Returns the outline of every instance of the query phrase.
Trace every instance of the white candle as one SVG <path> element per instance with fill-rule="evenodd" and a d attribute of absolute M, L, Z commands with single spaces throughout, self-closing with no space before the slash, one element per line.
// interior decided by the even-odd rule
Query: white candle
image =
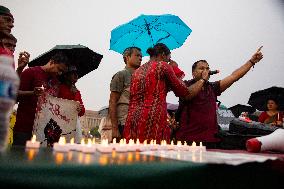
<path fill-rule="evenodd" d="M 67 144 L 66 146 L 66 141 L 65 137 L 60 137 L 59 141 L 57 142 L 59 143 L 54 143 L 53 149 L 54 151 L 63 152 L 68 152 L 69 148 Z"/>
<path fill-rule="evenodd" d="M 174 149 L 180 151 L 178 150 L 182 150 L 182 145 L 181 141 L 177 141 L 177 144 L 174 148 Z"/>
<path fill-rule="evenodd" d="M 70 143 L 66 144 L 69 148 L 69 150 L 76 150 L 76 146 L 74 142 L 74 138 L 71 138 L 70 141 Z"/>
<path fill-rule="evenodd" d="M 93 145 L 92 144 L 92 140 L 90 139 L 89 138 L 86 146 L 85 144 L 82 148 L 82 152 L 85 153 L 94 153 L 96 151 L 96 147 Z"/>
<path fill-rule="evenodd" d="M 200 142 L 199 150 L 202 152 L 205 152 L 206 150 L 206 146 L 203 146 L 202 142 Z"/>
<path fill-rule="evenodd" d="M 156 141 L 152 140 L 150 142 L 149 148 L 150 146 L 150 150 L 157 150 L 158 148 L 156 144 L 155 146 L 155 142 Z"/>
<path fill-rule="evenodd" d="M 127 151 L 136 151 L 136 147 L 133 139 L 130 139 L 128 145 L 126 145 Z"/>
<path fill-rule="evenodd" d="M 27 141 L 26 142 L 26 147 L 29 148 L 39 148 L 40 146 L 40 142 L 38 141 L 36 141 L 36 135 L 33 135 L 31 140 Z"/>
<path fill-rule="evenodd" d="M 122 139 L 121 139 L 119 143 L 116 147 L 116 149 L 115 147 L 116 152 L 127 152 L 126 141 Z"/>
<path fill-rule="evenodd" d="M 174 142 L 172 140 L 170 144 L 167 144 L 167 150 L 174 150 Z"/>
<path fill-rule="evenodd" d="M 167 150 L 167 142 L 164 140 L 162 140 L 160 145 L 158 145 L 158 149 L 161 150 Z"/>
<path fill-rule="evenodd" d="M 185 141 L 182 147 L 182 150 L 186 151 L 189 150 L 189 146 L 188 146 L 186 141 Z"/>
<path fill-rule="evenodd" d="M 108 143 L 108 140 L 107 139 L 103 139 L 100 145 L 97 146 L 97 150 L 102 153 L 111 153 L 113 149 Z"/>
<path fill-rule="evenodd" d="M 189 150 L 195 152 L 197 149 L 196 142 L 193 141 L 191 146 L 189 146 Z"/>

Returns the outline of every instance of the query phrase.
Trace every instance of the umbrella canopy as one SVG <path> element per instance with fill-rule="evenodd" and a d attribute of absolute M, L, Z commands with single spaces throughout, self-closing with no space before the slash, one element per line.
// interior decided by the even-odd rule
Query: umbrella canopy
<path fill-rule="evenodd" d="M 284 109 L 284 88 L 274 86 L 263 90 L 262 90 L 252 93 L 249 99 L 248 104 L 249 104 L 259 110 L 265 111 L 267 106 L 267 100 L 270 98 L 276 99 L 278 102 L 278 110 L 283 111 Z"/>
<path fill-rule="evenodd" d="M 235 105 L 227 109 L 231 110 L 235 117 L 239 117 L 240 116 L 242 112 L 248 112 L 250 114 L 254 112 L 255 112 L 256 109 L 251 106 L 239 104 Z"/>
<path fill-rule="evenodd" d="M 70 62 L 70 64 L 75 65 L 77 69 L 78 77 L 80 78 L 92 71 L 96 69 L 99 65 L 103 56 L 82 45 L 56 45 L 55 47 L 41 55 L 36 58 L 29 63 L 29 67 L 38 66 L 42 66 L 46 64 L 50 59 L 52 56 L 58 52 L 61 52 L 67 56 Z"/>
<path fill-rule="evenodd" d="M 173 15 L 169 14 L 159 15 L 143 15 L 143 14 L 138 17 L 125 24 L 121 25 L 117 27 L 111 31 L 110 49 L 119 53 L 122 54 L 124 50 L 128 47 L 135 46 L 140 48 L 143 56 L 147 56 L 146 50 L 150 47 L 153 47 L 157 43 L 163 43 L 168 46 L 170 50 L 177 48 L 181 46 L 192 31 L 178 16 Z"/>

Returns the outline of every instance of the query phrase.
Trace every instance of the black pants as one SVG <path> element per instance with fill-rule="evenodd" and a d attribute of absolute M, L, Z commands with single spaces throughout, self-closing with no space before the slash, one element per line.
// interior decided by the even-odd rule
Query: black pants
<path fill-rule="evenodd" d="M 123 137 L 123 135 L 124 125 L 119 124 L 118 126 L 119 132 L 121 136 L 122 139 Z"/>
<path fill-rule="evenodd" d="M 24 146 L 26 145 L 26 141 L 31 139 L 32 135 L 32 133 L 31 132 L 25 133 L 27 132 L 18 132 L 14 131 L 13 136 L 13 145 L 17 145 Z"/>

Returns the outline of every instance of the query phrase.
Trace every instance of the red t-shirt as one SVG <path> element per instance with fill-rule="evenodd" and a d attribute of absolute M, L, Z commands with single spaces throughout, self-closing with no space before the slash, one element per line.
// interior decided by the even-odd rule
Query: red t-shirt
<path fill-rule="evenodd" d="M 176 133 L 176 139 L 184 141 L 207 142 L 217 142 L 220 140 L 214 136 L 218 132 L 217 121 L 216 108 L 216 104 L 217 96 L 221 95 L 220 88 L 220 82 L 216 81 L 218 82 L 208 83 L 210 84 L 205 85 L 205 89 L 200 91 L 195 97 L 188 101 L 180 100 L 181 115 L 180 120 L 180 124 L 181 126 Z M 185 83 L 188 87 L 196 82 L 193 80 L 185 81 Z"/>
<path fill-rule="evenodd" d="M 67 85 L 62 84 L 59 86 L 58 97 L 61 98 L 70 100 L 79 101 L 82 106 L 82 108 L 80 112 L 78 114 L 79 116 L 83 116 L 85 112 L 85 110 L 82 99 L 81 100 L 81 95 L 79 90 L 77 90 L 74 94 Z"/>
<path fill-rule="evenodd" d="M 23 132 L 32 132 L 37 105 L 38 97 L 34 95 L 29 95 L 31 96 L 23 96 L 18 98 L 19 103 L 18 106 L 15 126 L 14 127 L 14 131 Z M 33 91 L 35 87 L 41 87 L 42 85 L 47 89 L 51 88 L 53 84 L 52 82 L 53 78 L 40 67 L 36 66 L 37 67 L 33 67 L 25 69 L 22 73 L 20 79 L 20 85 L 19 90 L 26 91 Z"/>

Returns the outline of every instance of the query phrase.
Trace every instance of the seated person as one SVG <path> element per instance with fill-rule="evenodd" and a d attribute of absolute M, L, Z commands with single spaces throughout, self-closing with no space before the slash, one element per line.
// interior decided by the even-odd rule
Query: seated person
<path fill-rule="evenodd" d="M 267 111 L 262 112 L 259 117 L 258 120 L 259 122 L 273 125 L 274 126 L 282 126 L 283 122 L 283 113 L 278 110 L 278 100 L 272 97 L 267 100 Z"/>

